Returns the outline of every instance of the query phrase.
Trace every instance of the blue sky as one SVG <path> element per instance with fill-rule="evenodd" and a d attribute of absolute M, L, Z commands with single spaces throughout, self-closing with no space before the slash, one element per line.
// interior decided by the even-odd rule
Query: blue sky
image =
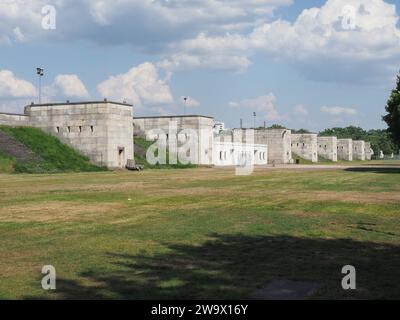
<path fill-rule="evenodd" d="M 302 1 L 280 0 L 212 0 L 208 1 L 186 0 L 125 0 L 117 2 L 98 0 L 39 0 L 30 2 L 14 1 L 0 3 L 0 112 L 21 112 L 25 104 L 37 100 L 37 81 L 35 69 L 38 65 L 44 68 L 43 101 L 76 101 L 108 98 L 119 101 L 125 100 L 135 104 L 135 115 L 183 114 L 182 96 L 189 96 L 188 113 L 213 116 L 232 127 L 238 126 L 241 117 L 248 126 L 253 124 L 252 113 L 256 112 L 258 125 L 280 123 L 292 128 L 305 128 L 315 131 L 334 126 L 358 125 L 367 128 L 385 128 L 381 119 L 386 101 L 395 83 L 395 77 L 400 69 L 400 29 L 398 21 L 400 2 L 378 0 L 318 0 Z M 47 5 L 51 5 L 56 15 L 50 10 L 41 11 Z M 53 17 L 56 24 L 54 30 L 51 24 Z"/>

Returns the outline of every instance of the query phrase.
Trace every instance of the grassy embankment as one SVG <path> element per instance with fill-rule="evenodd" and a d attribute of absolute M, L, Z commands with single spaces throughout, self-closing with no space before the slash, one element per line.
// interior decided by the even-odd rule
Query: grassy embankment
<path fill-rule="evenodd" d="M 21 163 L 11 156 L 0 152 L 0 173 L 50 173 L 73 172 L 82 172 L 105 171 L 106 169 L 96 166 L 90 163 L 88 158 L 82 155 L 59 140 L 57 138 L 45 133 L 39 129 L 27 127 L 14 127 L 0 126 L 0 130 L 11 136 L 31 150 L 35 155 L 35 159 L 27 163 Z"/>

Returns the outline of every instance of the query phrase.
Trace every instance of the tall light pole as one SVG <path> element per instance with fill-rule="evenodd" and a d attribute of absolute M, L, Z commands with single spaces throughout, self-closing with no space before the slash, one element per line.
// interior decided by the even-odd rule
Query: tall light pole
<path fill-rule="evenodd" d="M 186 108 L 188 97 L 185 97 L 183 98 L 184 102 L 184 116 L 186 116 Z"/>
<path fill-rule="evenodd" d="M 253 112 L 254 120 L 254 129 L 256 129 L 256 115 L 257 117 L 256 112 Z"/>
<path fill-rule="evenodd" d="M 42 68 L 37 68 L 37 74 L 39 78 L 39 104 L 41 104 L 41 79 L 44 75 L 44 69 Z"/>

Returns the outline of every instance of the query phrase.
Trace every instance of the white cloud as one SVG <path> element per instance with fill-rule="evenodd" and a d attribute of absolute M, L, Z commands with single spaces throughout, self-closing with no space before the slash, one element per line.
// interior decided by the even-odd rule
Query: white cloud
<path fill-rule="evenodd" d="M 269 93 L 269 94 L 250 99 L 246 99 L 236 102 L 230 102 L 228 106 L 235 108 L 245 108 L 262 115 L 266 120 L 272 121 L 281 120 L 287 117 L 283 115 L 280 115 L 275 105 L 277 100 L 273 93 Z"/>
<path fill-rule="evenodd" d="M 293 23 L 280 19 L 270 23 L 259 24 L 249 34 L 242 31 L 233 34 L 209 33 L 201 32 L 194 38 L 170 44 L 170 50 L 176 52 L 171 58 L 166 60 L 171 62 L 164 67 L 178 69 L 201 67 L 242 71 L 249 67 L 251 55 L 262 53 L 281 61 L 290 64 L 306 77 L 319 80 L 338 80 L 365 81 L 390 76 L 397 71 L 400 53 L 400 30 L 397 26 L 399 19 L 395 5 L 389 4 L 381 0 L 328 0 L 322 7 L 307 9 L 302 12 Z M 342 27 L 343 15 L 343 8 L 347 5 L 353 6 L 355 11 L 355 29 L 351 30 Z M 232 58 L 237 61 L 232 63 Z"/>
<path fill-rule="evenodd" d="M 309 114 L 308 109 L 306 108 L 302 105 L 296 105 L 294 109 L 294 113 L 295 115 L 306 116 Z"/>
<path fill-rule="evenodd" d="M 227 71 L 242 72 L 246 70 L 251 63 L 247 57 L 243 56 L 237 56 L 222 54 L 219 55 L 215 54 L 211 54 L 207 51 L 202 54 L 197 53 L 195 54 L 190 53 L 176 54 L 159 62 L 157 66 L 169 72 L 186 71 L 197 69 L 207 69 L 223 71 Z"/>
<path fill-rule="evenodd" d="M 143 32 L 151 34 L 156 31 L 163 33 L 167 31 L 182 29 L 180 34 L 194 31 L 220 28 L 224 26 L 229 26 L 251 22 L 260 17 L 271 16 L 273 12 L 277 7 L 286 6 L 292 4 L 293 0 L 249 0 L 245 1 L 239 0 L 220 0 L 198 1 L 164 0 L 127 0 L 112 2 L 105 0 L 88 0 L 89 10 L 90 14 L 94 21 L 104 26 L 116 25 L 120 22 L 130 19 L 132 29 L 136 28 L 139 22 Z"/>
<path fill-rule="evenodd" d="M 203 68 L 222 70 L 244 71 L 251 63 L 246 55 L 236 55 L 228 54 L 224 51 L 203 54 L 180 48 L 187 41 L 196 41 L 197 35 L 206 33 L 219 34 L 232 31 L 241 33 L 260 24 L 273 17 L 273 13 L 276 8 L 291 5 L 294 0 L 220 0 L 198 1 L 166 0 L 122 0 L 118 1 L 94 0 L 37 0 L 33 1 L 0 1 L 0 43 L 43 41 L 89 41 L 103 45 L 128 44 L 142 52 L 159 54 L 162 58 L 160 64 L 166 70 L 170 71 Z M 56 32 L 45 30 L 41 27 L 42 18 L 41 9 L 46 5 L 53 5 L 57 10 L 57 28 Z"/>
<path fill-rule="evenodd" d="M 13 31 L 14 36 L 17 41 L 19 42 L 23 42 L 25 41 L 25 37 L 23 33 L 21 31 L 19 27 L 16 27 Z"/>
<path fill-rule="evenodd" d="M 18 78 L 14 75 L 12 71 L 6 70 L 0 70 L 0 98 L 29 98 L 37 96 L 37 90 L 33 84 L 25 80 Z"/>
<path fill-rule="evenodd" d="M 395 5 L 389 4 L 382 0 L 327 0 L 322 7 L 306 9 L 292 22 L 279 19 L 272 22 L 274 9 L 292 4 L 293 0 L 218 0 L 200 1 L 162 0 L 121 0 L 117 1 L 99 0 L 38 0 L 34 1 L 0 1 L 0 43 L 26 42 L 39 40 L 76 41 L 84 40 L 104 45 L 127 44 L 146 53 L 157 54 L 161 61 L 156 65 L 168 71 L 193 70 L 201 68 L 243 72 L 250 66 L 253 55 L 260 53 L 291 65 L 307 78 L 334 81 L 363 81 L 380 79 L 397 71 L 400 53 L 400 33 Z M 54 5 L 61 14 L 57 15 L 57 29 L 55 33 L 41 29 L 41 8 L 46 4 Z M 343 9 L 347 5 L 353 6 L 356 13 L 355 30 L 347 30 L 342 27 Z"/>
<path fill-rule="evenodd" d="M 392 74 L 393 70 L 393 62 L 398 60 L 400 53 L 400 31 L 397 27 L 398 18 L 395 6 L 380 0 L 329 0 L 320 8 L 315 8 L 304 10 L 294 23 L 280 20 L 256 28 L 249 37 L 252 46 L 283 61 L 288 61 L 301 71 L 306 77 L 326 80 L 347 79 L 361 81 L 368 77 L 376 77 L 382 74 Z M 342 27 L 343 15 L 343 9 L 347 4 L 355 8 L 355 30 L 349 30 Z"/>
<path fill-rule="evenodd" d="M 47 38 L 69 40 L 88 40 L 103 44 L 107 43 L 130 44 L 143 49 L 158 48 L 162 47 L 169 43 L 195 37 L 195 35 L 203 31 L 211 31 L 215 32 L 226 29 L 244 29 L 259 19 L 272 16 L 273 12 L 276 8 L 292 4 L 293 0 L 219 0 L 197 1 L 167 0 L 121 0 L 117 1 L 101 0 L 46 0 L 24 1 L 18 0 L 14 1 L 0 1 L 0 38 L 7 42 L 18 40 L 13 32 L 18 27 L 21 33 L 28 39 Z M 57 16 L 57 32 L 48 32 L 41 28 L 42 17 L 41 10 L 45 5 L 53 5 L 59 14 Z"/>
<path fill-rule="evenodd" d="M 109 77 L 108 79 L 98 85 L 98 90 L 102 97 L 112 99 L 119 101 L 125 100 L 137 106 L 150 105 L 162 105 L 174 103 L 173 97 L 166 80 L 160 79 L 157 67 L 153 64 L 148 62 L 140 65 L 129 70 L 127 73 Z"/>
<path fill-rule="evenodd" d="M 77 98 L 89 98 L 90 96 L 85 86 L 78 76 L 74 74 L 64 74 L 62 75 L 58 75 L 55 79 L 55 86 L 64 97 Z"/>
<path fill-rule="evenodd" d="M 31 39 L 34 34 L 40 33 L 41 29 L 41 9 L 48 1 L 44 0 L 26 1 L 18 1 L 0 1 L 0 44 L 3 43 L 9 44 L 15 42 L 25 41 L 27 38 Z"/>
<path fill-rule="evenodd" d="M 12 71 L 6 70 L 0 70 L 0 100 L 2 100 L 1 109 L 11 112 L 10 110 L 15 110 L 15 112 L 21 112 L 23 106 L 33 101 L 37 102 L 38 96 L 38 90 L 33 84 L 23 79 L 17 78 Z M 68 75 L 58 75 L 55 79 L 53 83 L 42 87 L 42 102 L 52 102 L 66 98 L 89 98 L 90 96 L 85 86 L 77 75 L 72 74 Z"/>
<path fill-rule="evenodd" d="M 321 106 L 321 112 L 327 113 L 333 116 L 349 115 L 354 116 L 352 115 L 357 115 L 357 110 L 353 108 L 348 108 L 336 106 L 332 107 L 323 106 L 322 108 Z"/>
<path fill-rule="evenodd" d="M 180 53 L 174 54 L 160 62 L 159 66 L 169 71 L 178 71 L 202 68 L 226 71 L 236 71 L 240 72 L 244 71 L 250 66 L 251 62 L 247 56 L 249 47 L 248 40 L 239 35 L 232 35 L 228 34 L 223 36 L 208 37 L 205 33 L 201 33 L 194 38 L 177 43 L 173 43 L 169 45 L 169 50 Z"/>

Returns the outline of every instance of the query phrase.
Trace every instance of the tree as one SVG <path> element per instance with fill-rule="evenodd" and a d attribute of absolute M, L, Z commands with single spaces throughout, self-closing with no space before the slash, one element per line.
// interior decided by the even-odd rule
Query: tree
<path fill-rule="evenodd" d="M 293 134 L 308 134 L 311 132 L 305 129 L 302 128 L 298 130 L 294 129 L 291 130 Z"/>
<path fill-rule="evenodd" d="M 391 137 L 396 144 L 400 146 L 400 73 L 397 77 L 397 82 L 396 89 L 393 90 L 390 96 L 386 106 L 386 110 L 388 114 L 383 117 L 383 120 L 387 123 L 388 127 L 388 131 Z"/>
<path fill-rule="evenodd" d="M 283 126 L 278 124 L 274 124 L 270 127 L 268 128 L 271 129 L 285 129 L 287 128 Z"/>
<path fill-rule="evenodd" d="M 385 130 L 368 130 L 367 135 L 364 140 L 369 142 L 371 143 L 371 147 L 374 151 L 377 156 L 381 150 L 383 153 L 389 155 L 392 153 L 397 153 L 398 149 L 390 137 L 389 133 Z"/>
<path fill-rule="evenodd" d="M 385 154 L 398 153 L 398 148 L 391 139 L 389 134 L 387 130 L 372 130 L 366 131 L 359 127 L 349 126 L 350 127 L 342 128 L 336 127 L 334 128 L 326 129 L 318 134 L 321 136 L 335 136 L 340 139 L 344 139 L 363 140 L 371 143 L 371 146 L 377 156 L 381 150 Z"/>
<path fill-rule="evenodd" d="M 337 127 L 325 130 L 320 133 L 321 136 L 335 136 L 340 139 L 346 139 L 361 140 L 365 137 L 366 133 L 362 128 L 353 126 L 348 126 L 350 127 L 343 128 L 339 128 Z"/>

